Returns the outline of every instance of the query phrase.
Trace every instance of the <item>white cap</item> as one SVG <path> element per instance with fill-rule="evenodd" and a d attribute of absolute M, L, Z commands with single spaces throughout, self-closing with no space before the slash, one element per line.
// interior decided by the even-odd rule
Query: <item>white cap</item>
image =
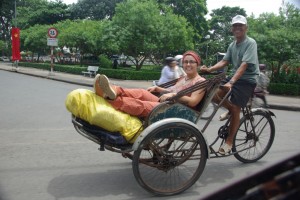
<path fill-rule="evenodd" d="M 232 20 L 231 25 L 239 23 L 239 24 L 243 24 L 247 25 L 247 20 L 244 16 L 240 15 L 236 15 L 236 16 L 232 18 Z"/>
<path fill-rule="evenodd" d="M 183 58 L 183 55 L 176 55 L 174 58 L 178 61 L 179 60 Z"/>

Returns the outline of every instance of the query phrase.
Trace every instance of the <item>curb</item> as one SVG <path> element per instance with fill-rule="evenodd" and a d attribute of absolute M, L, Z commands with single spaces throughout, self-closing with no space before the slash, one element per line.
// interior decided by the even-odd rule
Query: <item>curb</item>
<path fill-rule="evenodd" d="M 293 106 L 289 106 L 274 104 L 269 104 L 269 107 L 267 108 L 279 110 L 296 111 L 300 111 L 300 107 Z"/>

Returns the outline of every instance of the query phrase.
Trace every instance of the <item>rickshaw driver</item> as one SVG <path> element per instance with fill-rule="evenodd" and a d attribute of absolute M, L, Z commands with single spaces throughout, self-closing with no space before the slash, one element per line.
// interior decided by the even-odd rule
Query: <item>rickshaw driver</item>
<path fill-rule="evenodd" d="M 224 116 L 220 115 L 220 120 L 226 120 L 231 114 L 231 118 L 229 128 L 229 133 L 224 144 L 219 148 L 219 153 L 224 155 L 230 152 L 232 147 L 234 137 L 240 124 L 240 114 L 241 108 L 245 107 L 256 86 L 257 77 L 259 73 L 259 65 L 257 51 L 257 45 L 255 40 L 247 36 L 247 21 L 245 17 L 241 15 L 237 15 L 232 18 L 231 26 L 232 24 L 231 30 L 235 39 L 229 46 L 223 59 L 213 66 L 209 68 L 203 65 L 200 69 L 201 72 L 211 72 L 225 67 L 231 62 L 233 66 L 233 75 L 225 79 L 223 87 L 219 88 L 213 99 L 217 104 L 231 88 L 231 96 L 223 104 L 224 107 L 228 109 L 228 112 Z"/>

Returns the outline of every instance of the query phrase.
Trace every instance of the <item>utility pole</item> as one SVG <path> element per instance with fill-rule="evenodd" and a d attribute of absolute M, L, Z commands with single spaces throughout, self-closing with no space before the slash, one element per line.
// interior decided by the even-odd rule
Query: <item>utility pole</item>
<path fill-rule="evenodd" d="M 16 28 L 17 26 L 17 13 L 16 4 L 16 0 L 15 0 L 14 11 L 15 17 L 14 15 L 15 20 Z"/>
<path fill-rule="evenodd" d="M 15 23 L 15 27 L 17 27 L 17 9 L 15 8 L 17 8 L 16 4 L 16 0 L 15 0 L 14 9 L 14 15 Z M 15 66 L 17 71 L 18 71 L 18 60 L 13 61 L 15 62 Z"/>

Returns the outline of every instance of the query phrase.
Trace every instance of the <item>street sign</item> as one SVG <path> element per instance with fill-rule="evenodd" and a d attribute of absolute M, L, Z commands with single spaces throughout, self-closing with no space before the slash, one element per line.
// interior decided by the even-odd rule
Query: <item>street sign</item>
<path fill-rule="evenodd" d="M 58 33 L 57 29 L 53 28 L 49 28 L 48 31 L 48 36 L 51 38 L 56 38 L 58 34 Z"/>
<path fill-rule="evenodd" d="M 47 45 L 50 46 L 58 46 L 58 39 L 56 38 L 47 38 Z"/>

